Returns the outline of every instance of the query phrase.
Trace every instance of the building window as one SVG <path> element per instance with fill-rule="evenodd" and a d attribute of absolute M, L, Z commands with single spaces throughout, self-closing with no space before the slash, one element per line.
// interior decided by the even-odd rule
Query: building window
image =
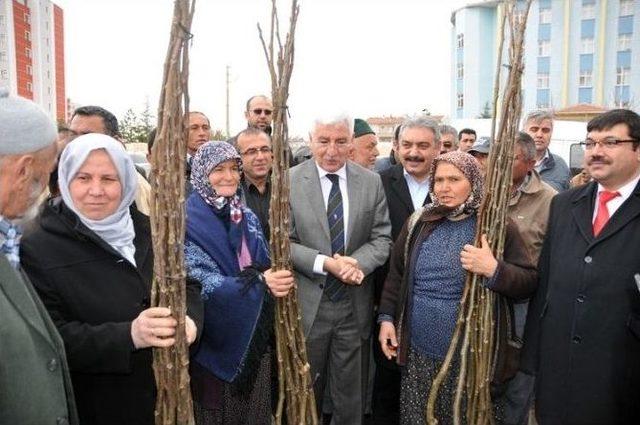
<path fill-rule="evenodd" d="M 537 74 L 537 88 L 542 89 L 550 88 L 549 87 L 549 74 L 545 73 L 541 73 Z"/>
<path fill-rule="evenodd" d="M 630 81 L 630 68 L 619 67 L 617 68 L 616 77 L 616 85 L 620 86 L 629 85 Z"/>
<path fill-rule="evenodd" d="M 587 3 L 582 5 L 582 9 L 581 18 L 583 20 L 594 19 L 595 17 L 595 4 L 593 3 Z"/>
<path fill-rule="evenodd" d="M 6 47 L 6 34 L 2 33 L 0 33 L 0 48 Z"/>
<path fill-rule="evenodd" d="M 4 27 L 5 25 L 5 16 L 0 14 L 0 27 Z"/>
<path fill-rule="evenodd" d="M 461 34 L 457 34 L 457 48 L 461 49 L 462 48 L 464 47 L 464 34 L 460 33 Z"/>
<path fill-rule="evenodd" d="M 7 53 L 4 51 L 0 51 L 0 62 L 5 62 L 7 57 Z"/>
<path fill-rule="evenodd" d="M 28 92 L 33 92 L 33 87 L 31 82 L 27 82 L 26 84 L 26 88 Z"/>
<path fill-rule="evenodd" d="M 4 69 L 3 69 L 1 70 L 0 71 L 0 79 L 4 80 L 8 80 L 8 70 Z"/>
<path fill-rule="evenodd" d="M 31 65 L 27 65 L 26 68 L 27 74 L 29 75 L 33 75 L 32 67 Z"/>
<path fill-rule="evenodd" d="M 634 1 L 632 0 L 620 0 L 619 9 L 619 16 L 626 16 L 633 15 L 634 13 Z"/>
<path fill-rule="evenodd" d="M 551 16 L 552 18 L 551 9 L 549 8 L 543 8 L 545 9 L 540 9 L 539 14 L 539 23 L 542 24 L 550 24 L 551 22 Z"/>
<path fill-rule="evenodd" d="M 31 41 L 31 35 L 29 31 L 25 31 L 24 36 L 27 41 Z"/>
<path fill-rule="evenodd" d="M 458 63 L 457 66 L 457 79 L 463 79 L 464 75 L 464 67 L 463 63 Z"/>
<path fill-rule="evenodd" d="M 626 51 L 631 49 L 632 34 L 619 34 L 618 36 L 617 45 L 618 51 Z"/>
<path fill-rule="evenodd" d="M 581 47 L 580 54 L 593 54 L 594 52 L 594 39 L 592 38 L 582 38 L 581 41 Z"/>
<path fill-rule="evenodd" d="M 457 109 L 463 109 L 464 105 L 464 96 L 462 93 L 458 93 L 457 96 Z"/>
<path fill-rule="evenodd" d="M 550 41 L 548 40 L 539 40 L 538 43 L 538 56 L 545 57 L 550 55 Z"/>
<path fill-rule="evenodd" d="M 592 87 L 592 71 L 581 71 L 579 77 L 579 87 Z"/>
<path fill-rule="evenodd" d="M 27 57 L 28 58 L 32 58 L 32 52 L 30 48 L 25 48 L 25 54 Z"/>

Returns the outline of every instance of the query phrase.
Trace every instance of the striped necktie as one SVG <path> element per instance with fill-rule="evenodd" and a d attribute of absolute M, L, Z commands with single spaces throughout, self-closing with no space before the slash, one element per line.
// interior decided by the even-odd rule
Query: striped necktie
<path fill-rule="evenodd" d="M 326 176 L 332 183 L 327 206 L 327 216 L 330 232 L 332 255 L 337 254 L 344 255 L 345 251 L 345 244 L 343 207 L 342 196 L 339 185 L 339 176 L 336 174 L 327 174 Z M 329 273 L 326 279 L 325 292 L 331 301 L 339 301 L 346 295 L 346 286 L 341 281 Z"/>

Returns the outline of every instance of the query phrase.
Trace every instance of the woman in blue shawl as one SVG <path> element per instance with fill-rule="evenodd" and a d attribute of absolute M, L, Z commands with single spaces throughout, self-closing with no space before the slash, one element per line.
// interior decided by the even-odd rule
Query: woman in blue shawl
<path fill-rule="evenodd" d="M 191 372 L 196 424 L 271 424 L 271 356 L 270 345 L 272 338 L 274 306 L 273 297 L 284 297 L 293 285 L 293 277 L 290 271 L 271 271 L 269 253 L 258 219 L 253 212 L 241 205 L 239 189 L 241 159 L 235 149 L 227 142 L 208 142 L 200 147 L 193 160 L 191 179 L 194 191 L 187 200 L 185 258 L 188 275 L 202 284 L 202 296 L 205 308 L 202 340 L 192 360 Z"/>

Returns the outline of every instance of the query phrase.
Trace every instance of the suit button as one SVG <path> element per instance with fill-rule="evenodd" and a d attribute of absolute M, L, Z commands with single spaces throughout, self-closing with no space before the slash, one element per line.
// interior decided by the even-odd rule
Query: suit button
<path fill-rule="evenodd" d="M 59 425 L 69 425 L 67 418 L 63 417 L 58 417 L 56 420 L 56 424 Z"/>
<path fill-rule="evenodd" d="M 584 259 L 585 263 L 589 264 L 592 263 L 592 257 L 590 256 L 586 256 Z"/>
<path fill-rule="evenodd" d="M 52 372 L 53 372 L 57 369 L 58 365 L 58 363 L 56 359 L 52 359 L 48 362 L 47 366 L 48 370 Z"/>
<path fill-rule="evenodd" d="M 322 289 L 324 289 L 324 284 L 319 284 L 319 288 Z"/>
<path fill-rule="evenodd" d="M 579 294 L 576 299 L 578 301 L 576 302 L 583 303 L 585 300 L 585 296 L 583 294 Z"/>
<path fill-rule="evenodd" d="M 572 338 L 572 342 L 575 344 L 579 344 L 581 342 L 582 338 L 579 336 L 577 335 Z"/>

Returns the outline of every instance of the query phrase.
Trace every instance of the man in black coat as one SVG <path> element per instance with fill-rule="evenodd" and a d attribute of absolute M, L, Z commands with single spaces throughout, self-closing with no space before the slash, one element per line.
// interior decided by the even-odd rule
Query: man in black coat
<path fill-rule="evenodd" d="M 536 374 L 536 415 L 540 424 L 640 424 L 640 264 L 640 116 L 632 111 L 619 109 L 610 111 L 595 118 L 588 123 L 585 145 L 585 166 L 595 181 L 557 195 L 552 201 L 548 228 L 539 263 L 540 283 L 539 289 L 531 305 L 525 332 L 525 344 L 521 366 L 524 372 Z"/>
<path fill-rule="evenodd" d="M 426 116 L 407 120 L 401 126 L 399 131 L 398 154 L 401 162 L 385 170 L 380 174 L 388 205 L 391 224 L 392 239 L 395 241 L 408 217 L 416 210 L 430 201 L 428 176 L 433 160 L 440 152 L 440 134 L 438 122 Z M 399 413 L 400 373 L 394 361 L 387 360 L 380 350 L 379 344 L 374 343 L 374 356 L 377 366 L 373 394 L 373 408 L 374 424 L 392 424 L 398 422 Z M 388 272 L 388 263 L 376 270 L 376 304 L 378 303 L 383 284 Z M 377 336 L 378 329 L 375 330 Z"/>

